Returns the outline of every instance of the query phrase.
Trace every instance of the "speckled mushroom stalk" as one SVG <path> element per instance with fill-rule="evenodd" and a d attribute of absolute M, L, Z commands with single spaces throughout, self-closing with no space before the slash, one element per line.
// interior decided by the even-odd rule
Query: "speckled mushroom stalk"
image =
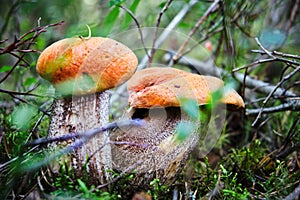
<path fill-rule="evenodd" d="M 155 178 L 159 178 L 162 184 L 169 185 L 176 179 L 178 174 L 182 171 L 190 154 L 197 145 L 200 137 L 206 134 L 209 117 L 201 121 L 191 121 L 191 118 L 180 109 L 181 98 L 191 99 L 196 101 L 200 106 L 208 103 L 208 100 L 213 92 L 223 87 L 223 81 L 215 77 L 192 74 L 178 69 L 153 67 L 136 72 L 128 82 L 129 102 L 133 118 L 143 118 L 145 122 L 145 126 L 141 127 L 132 127 L 127 130 L 117 130 L 111 133 L 111 139 L 119 142 L 112 146 L 113 161 L 115 170 L 123 171 L 138 162 L 143 163 L 136 167 L 135 176 L 131 181 L 132 185 L 145 188 L 149 187 L 149 183 Z M 234 109 L 244 108 L 244 102 L 237 92 L 231 89 L 220 101 Z M 194 127 L 188 137 L 182 142 L 175 141 L 176 126 L 182 122 L 189 122 L 193 123 Z"/>
<path fill-rule="evenodd" d="M 37 72 L 45 79 L 52 83 L 58 93 L 58 97 L 54 100 L 48 135 L 50 137 L 62 136 L 67 133 L 75 133 L 82 132 L 105 125 L 109 122 L 109 109 L 110 93 L 109 89 L 123 83 L 130 78 L 135 71 L 138 63 L 137 59 L 133 52 L 124 45 L 111 39 L 98 37 L 93 37 L 88 39 L 76 38 L 69 38 L 58 41 L 46 48 L 39 57 L 37 64 Z M 59 163 L 67 164 L 73 168 L 76 177 L 82 177 L 86 174 L 91 184 L 103 184 L 111 180 L 111 175 L 109 171 L 112 169 L 111 147 L 107 143 L 109 140 L 109 132 L 99 134 L 81 147 L 52 165 L 52 171 L 59 173 Z M 56 144 L 52 148 L 65 146 L 74 142 L 72 140 Z"/>

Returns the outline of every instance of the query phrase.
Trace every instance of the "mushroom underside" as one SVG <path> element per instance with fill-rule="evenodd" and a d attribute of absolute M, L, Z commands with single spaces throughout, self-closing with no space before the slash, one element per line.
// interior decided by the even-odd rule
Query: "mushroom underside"
<path fill-rule="evenodd" d="M 156 178 L 159 178 L 162 184 L 169 185 L 175 180 L 184 167 L 190 154 L 197 145 L 201 135 L 206 133 L 205 123 L 197 121 L 192 122 L 191 120 L 179 107 L 168 107 L 170 108 L 141 109 L 137 109 L 133 115 L 136 118 L 143 118 L 145 122 L 145 126 L 141 127 L 131 127 L 125 130 L 117 129 L 111 133 L 111 140 L 115 142 L 112 146 L 112 152 L 113 166 L 114 170 L 121 172 L 126 170 L 130 167 L 134 167 L 135 171 L 135 175 L 133 179 L 130 180 L 131 184 L 140 187 L 147 187 L 152 180 Z M 182 122 L 191 122 L 194 128 L 183 141 L 176 140 L 176 126 Z"/>

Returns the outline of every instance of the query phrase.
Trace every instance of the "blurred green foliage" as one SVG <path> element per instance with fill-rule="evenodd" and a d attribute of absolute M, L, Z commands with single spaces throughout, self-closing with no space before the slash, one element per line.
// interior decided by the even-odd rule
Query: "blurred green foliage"
<path fill-rule="evenodd" d="M 46 136 L 48 127 L 51 101 L 55 95 L 53 87 L 37 75 L 35 67 L 39 52 L 52 43 L 63 38 L 69 37 L 88 36 L 87 24 L 92 29 L 92 36 L 114 36 L 137 27 L 134 21 L 119 5 L 126 7 L 136 16 L 142 28 L 155 26 L 160 12 L 167 1 L 109 0 L 2 0 L 0 4 L 0 42 L 1 50 L 25 33 L 37 26 L 39 21 L 41 26 L 63 21 L 62 25 L 51 27 L 39 35 L 32 45 L 32 52 L 24 54 L 17 51 L 12 52 L 25 58 L 18 63 L 18 57 L 8 53 L 0 55 L 0 80 L 13 70 L 7 79 L 0 83 L 0 88 L 14 92 L 23 93 L 30 91 L 31 95 L 22 95 L 6 92 L 0 92 L 0 164 L 1 193 L 6 197 L 14 191 L 19 195 L 23 195 L 32 190 L 45 175 L 38 172 L 18 171 L 18 166 L 29 167 L 35 162 L 44 158 L 40 151 L 23 145 L 27 141 Z M 287 196 L 299 183 L 299 168 L 290 166 L 299 159 L 297 150 L 296 155 L 274 158 L 271 153 L 279 149 L 287 141 L 294 145 L 299 145 L 300 137 L 297 126 L 292 132 L 290 128 L 299 116 L 296 112 L 279 112 L 265 119 L 259 127 L 251 127 L 252 117 L 230 116 L 215 149 L 222 158 L 218 167 L 212 169 L 212 161 L 207 158 L 191 163 L 194 167 L 194 175 L 191 179 L 191 189 L 197 192 L 198 198 L 211 195 L 225 199 L 274 198 Z M 293 25 L 290 20 L 294 2 L 290 1 L 269 1 L 252 0 L 248 1 L 239 0 L 235 1 L 223 0 L 222 12 L 214 12 L 202 23 L 200 28 L 192 37 L 193 44 L 201 46 L 186 54 L 201 61 L 212 57 L 215 64 L 230 73 L 233 68 L 246 65 L 261 57 L 257 54 L 253 55 L 250 51 L 258 48 L 253 38 L 258 37 L 263 45 L 268 48 L 299 55 L 299 31 L 299 17 L 294 19 Z M 110 193 L 97 190 L 91 193 L 95 186 L 90 186 L 83 180 L 73 180 L 70 171 L 62 166 L 62 176 L 57 178 L 49 188 L 54 189 L 50 193 L 55 197 L 70 197 L 77 196 L 90 199 L 119 199 L 114 190 Z M 166 49 L 177 50 L 201 17 L 211 5 L 211 1 L 198 1 L 175 29 L 183 37 L 169 39 Z M 285 66 L 284 63 L 263 63 L 247 71 L 254 77 L 275 84 L 279 81 Z M 160 27 L 165 29 L 181 10 L 190 0 L 175 0 L 161 18 Z M 199 113 L 196 104 L 189 100 L 183 100 L 183 109 L 191 118 L 198 119 Z M 148 191 L 159 200 L 159 193 L 171 192 L 156 179 L 151 182 L 152 190 Z M 177 129 L 179 140 L 185 139 L 193 128 L 190 124 L 181 123 Z M 285 86 L 291 86 L 299 80 L 297 76 L 292 78 Z M 137 40 L 138 36 L 130 36 L 125 42 L 130 44 Z M 157 52 L 154 62 L 161 63 L 162 52 Z M 208 52 L 204 44 L 209 41 L 212 45 L 212 51 Z M 221 98 L 222 92 L 218 91 L 213 94 L 215 100 Z M 251 99 L 265 97 L 261 94 L 254 95 L 250 90 Z M 184 181 L 179 180 L 176 186 L 185 188 Z M 260 100 L 246 106 L 249 107 L 260 105 Z M 299 94 L 299 87 L 292 87 L 292 91 Z M 144 56 L 145 52 L 138 52 L 139 60 Z M 284 12 L 275 9 L 281 6 L 285 8 Z M 282 101 L 275 101 L 270 105 L 278 105 Z M 24 43 L 18 50 L 22 50 L 28 44 Z M 230 81 L 226 80 L 227 85 L 232 86 Z M 120 184 L 126 186 L 126 180 Z M 225 79 L 232 79 L 227 74 Z M 25 37 L 32 37 L 33 33 Z"/>

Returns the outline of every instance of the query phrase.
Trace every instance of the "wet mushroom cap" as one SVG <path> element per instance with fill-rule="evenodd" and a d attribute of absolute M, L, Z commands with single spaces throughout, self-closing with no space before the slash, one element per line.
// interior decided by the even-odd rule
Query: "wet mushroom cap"
<path fill-rule="evenodd" d="M 153 67 L 147 69 L 141 70 L 135 73 L 128 82 L 129 104 L 132 108 L 140 108 L 163 107 L 180 106 L 180 99 L 183 98 L 192 99 L 197 101 L 199 105 L 203 105 L 207 104 L 212 93 L 223 88 L 224 82 L 216 77 L 194 74 L 173 68 L 167 68 Z M 232 89 L 226 92 L 220 101 L 235 109 L 244 108 L 244 102 L 240 95 Z"/>
<path fill-rule="evenodd" d="M 88 94 L 103 91 L 114 87 L 123 83 L 129 79 L 135 71 L 138 63 L 137 57 L 135 55 L 128 47 L 112 39 L 99 37 L 92 37 L 87 39 L 83 38 L 69 38 L 63 39 L 52 44 L 43 51 L 38 60 L 36 69 L 40 76 L 52 83 L 57 90 L 66 95 L 74 94 L 77 95 Z"/>

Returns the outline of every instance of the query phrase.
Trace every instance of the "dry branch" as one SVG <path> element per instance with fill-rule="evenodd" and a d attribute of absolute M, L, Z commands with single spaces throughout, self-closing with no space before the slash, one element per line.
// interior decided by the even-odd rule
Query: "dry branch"
<path fill-rule="evenodd" d="M 199 28 L 201 24 L 205 21 L 210 14 L 216 9 L 220 2 L 220 0 L 215 0 L 212 4 L 203 15 L 198 21 L 188 35 L 187 39 L 186 40 L 181 46 L 178 50 L 176 54 L 174 55 L 172 60 L 175 61 L 179 59 L 180 58 L 183 51 L 185 49 L 189 42 L 191 38 L 196 32 Z"/>
<path fill-rule="evenodd" d="M 261 113 L 267 113 L 278 112 L 286 110 L 300 110 L 300 102 L 296 94 L 283 88 L 275 86 L 263 81 L 254 78 L 250 76 L 244 76 L 244 74 L 237 72 L 233 72 L 231 76 L 233 76 L 238 82 L 243 83 L 245 78 L 245 87 L 250 88 L 248 89 L 253 89 L 257 92 L 264 94 L 270 94 L 273 90 L 273 96 L 283 97 L 282 96 L 284 93 L 287 98 L 287 102 L 275 107 L 264 108 Z M 219 77 L 223 75 L 231 75 L 223 69 L 216 66 L 215 65 L 212 59 L 210 59 L 204 62 L 186 56 L 182 56 L 177 63 L 178 64 L 186 66 L 196 69 L 198 73 L 210 75 L 214 76 Z M 260 109 L 246 109 L 246 115 L 254 115 L 259 113 Z M 168 63 L 172 57 L 171 53 L 164 55 L 164 61 Z"/>
<path fill-rule="evenodd" d="M 0 80 L 0 84 L 4 82 L 12 73 L 21 62 L 23 62 L 29 66 L 27 61 L 24 62 L 24 58 L 25 54 L 35 52 L 37 51 L 30 48 L 35 42 L 35 41 L 40 34 L 47 31 L 47 28 L 60 25 L 64 22 L 61 21 L 56 23 L 50 24 L 44 26 L 40 26 L 40 20 L 39 18 L 37 27 L 34 28 L 25 33 L 19 37 L 15 36 L 14 41 L 8 44 L 4 47 L 0 47 L 0 55 L 7 54 L 9 54 L 13 56 L 18 58 L 17 60 L 12 67 L 10 71 L 8 71 L 4 77 Z M 22 54 L 19 56 L 14 54 L 14 52 L 19 52 Z M 5 41 L 0 44 L 3 44 L 9 40 L 5 40 Z M 33 34 L 32 37 L 28 35 Z"/>
<path fill-rule="evenodd" d="M 167 10 L 171 4 L 173 0 L 168 0 L 167 2 L 159 14 L 156 24 L 155 29 L 154 38 L 152 44 L 152 46 L 149 59 L 148 66 L 149 67 L 151 65 L 154 55 L 156 51 L 155 45 L 158 35 L 158 29 L 160 25 L 161 19 L 163 15 Z"/>
<path fill-rule="evenodd" d="M 160 35 L 157 39 L 155 45 L 152 47 L 156 49 L 159 48 L 166 39 L 170 34 L 183 19 L 190 10 L 198 1 L 199 0 L 190 0 L 190 2 L 183 7 L 180 11 L 173 19 Z M 126 84 L 123 84 L 115 91 L 111 98 L 111 102 L 115 102 L 119 97 L 120 99 L 120 95 L 125 93 L 126 89 Z M 146 53 L 146 54 L 141 60 L 139 63 L 138 70 L 140 70 L 146 67 L 149 60 L 149 57 L 150 51 Z M 139 23 L 137 23 L 139 29 Z"/>
<path fill-rule="evenodd" d="M 116 128 L 122 128 L 130 126 L 143 126 L 143 120 L 139 120 L 135 119 L 136 120 L 130 120 L 116 121 L 108 124 L 101 127 L 90 129 L 86 131 L 78 133 L 66 133 L 66 134 L 62 136 L 42 138 L 35 140 L 29 142 L 24 145 L 29 146 L 31 146 L 48 144 L 53 142 L 57 142 L 64 141 L 71 139 L 77 139 L 74 143 L 69 145 L 62 149 L 61 149 L 55 153 L 52 154 L 48 157 L 42 162 L 35 164 L 35 168 L 37 168 L 41 167 L 59 157 L 65 154 L 66 154 L 70 153 L 79 148 L 92 138 L 96 136 L 98 134 L 100 134 L 106 131 L 115 129 Z M 34 168 L 29 168 L 33 171 Z M 107 142 L 110 143 L 109 139 Z"/>

